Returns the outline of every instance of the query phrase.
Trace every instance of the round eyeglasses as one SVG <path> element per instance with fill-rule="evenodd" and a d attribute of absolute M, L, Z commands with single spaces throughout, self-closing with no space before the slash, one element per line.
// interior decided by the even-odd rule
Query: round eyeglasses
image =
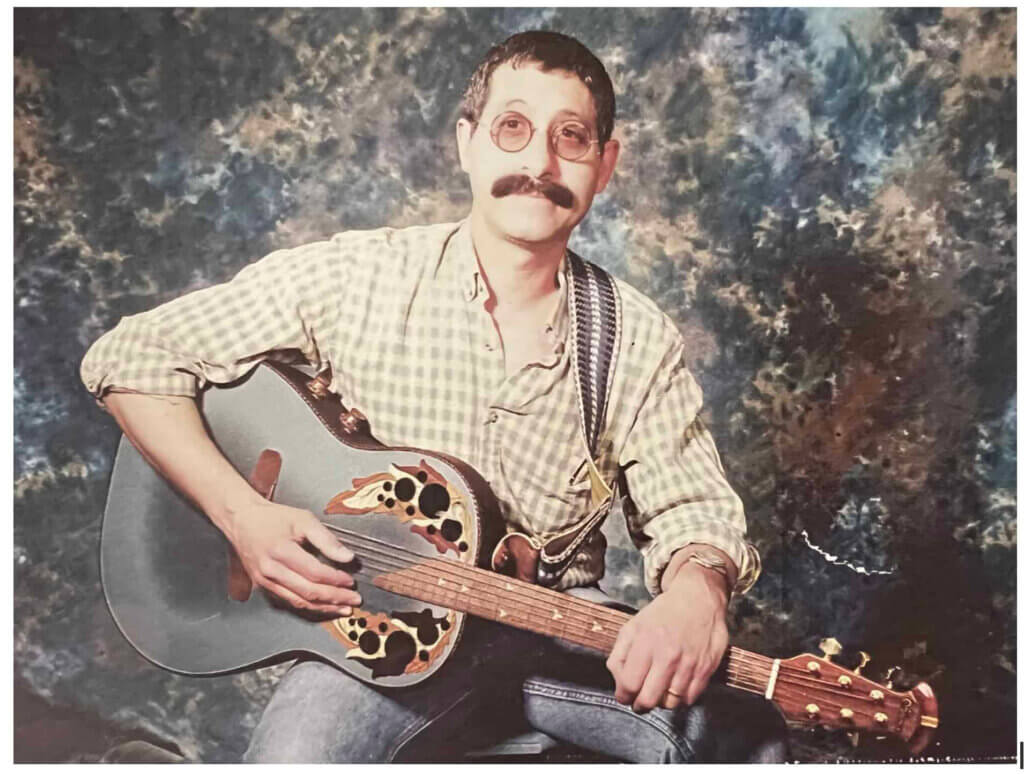
<path fill-rule="evenodd" d="M 507 111 L 496 116 L 491 125 L 490 133 L 492 140 L 499 149 L 511 153 L 515 153 L 525 148 L 531 140 L 535 131 L 533 124 L 522 114 L 512 111 Z M 555 152 L 560 157 L 569 161 L 576 161 L 582 158 L 598 140 L 591 139 L 593 134 L 586 125 L 577 120 L 570 119 L 554 125 L 551 130 L 551 137 Z"/>

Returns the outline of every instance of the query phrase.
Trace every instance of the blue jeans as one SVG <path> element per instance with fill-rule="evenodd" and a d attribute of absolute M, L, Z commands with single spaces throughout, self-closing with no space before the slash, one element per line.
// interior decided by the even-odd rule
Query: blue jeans
<path fill-rule="evenodd" d="M 787 751 L 785 723 L 774 707 L 759 697 L 713 683 L 694 706 L 638 714 L 614 699 L 612 679 L 600 657 L 573 646 L 472 618 L 468 620 L 460 646 L 438 674 L 415 686 L 394 690 L 371 687 L 328 664 L 312 660 L 298 662 L 281 681 L 253 735 L 245 760 L 255 762 L 391 762 L 463 761 L 467 752 L 483 749 L 532 728 L 555 738 L 627 762 L 785 761 Z M 596 586 L 571 592 L 598 602 L 611 602 Z"/>

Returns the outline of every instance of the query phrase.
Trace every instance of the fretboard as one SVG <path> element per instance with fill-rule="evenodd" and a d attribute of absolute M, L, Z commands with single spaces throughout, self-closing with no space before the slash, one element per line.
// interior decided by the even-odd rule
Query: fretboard
<path fill-rule="evenodd" d="M 404 568 L 379 574 L 372 578 L 374 585 L 396 594 L 443 606 L 518 628 L 569 641 L 607 655 L 611 652 L 620 629 L 630 618 L 629 614 L 486 570 L 441 559 L 429 559 Z M 765 694 L 773 681 L 778 661 L 731 646 L 723 659 L 724 680 L 727 685 L 754 693 Z"/>

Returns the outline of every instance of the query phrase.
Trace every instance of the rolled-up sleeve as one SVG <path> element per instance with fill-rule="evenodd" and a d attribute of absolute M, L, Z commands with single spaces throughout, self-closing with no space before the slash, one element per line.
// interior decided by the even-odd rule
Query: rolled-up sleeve
<path fill-rule="evenodd" d="M 745 539 L 746 523 L 742 501 L 728 483 L 716 448 L 709 432 L 698 416 L 702 403 L 702 392 L 685 363 L 681 337 L 672 341 L 652 379 L 621 451 L 620 464 L 625 473 L 630 503 L 624 510 L 630 535 L 644 557 L 645 585 L 653 596 L 660 592 L 660 578 L 674 551 L 692 543 L 709 544 L 725 552 L 734 562 L 742 575 L 751 566 L 751 549 Z"/>
<path fill-rule="evenodd" d="M 148 311 L 123 318 L 116 327 L 99 338 L 86 352 L 79 371 L 86 388 L 99 400 L 111 389 L 153 394 L 193 396 L 208 383 L 226 383 L 242 377 L 275 350 L 294 349 L 300 351 L 307 361 L 319 367 L 323 365 L 319 344 L 326 330 L 335 324 L 339 300 L 337 291 L 344 287 L 345 257 L 337 238 L 274 252 L 244 268 L 231 281 L 193 292 Z"/>

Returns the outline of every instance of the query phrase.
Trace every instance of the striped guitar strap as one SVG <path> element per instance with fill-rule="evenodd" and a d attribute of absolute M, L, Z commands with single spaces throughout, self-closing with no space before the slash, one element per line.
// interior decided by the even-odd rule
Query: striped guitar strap
<path fill-rule="evenodd" d="M 565 573 L 579 549 L 601 525 L 609 512 L 615 497 L 615 482 L 610 486 L 603 479 L 595 462 L 600 453 L 599 446 L 607 410 L 608 400 L 619 349 L 621 328 L 621 302 L 614 280 L 601 268 L 568 251 L 566 270 L 571 343 L 571 360 L 576 387 L 579 419 L 587 456 L 585 463 L 591 486 L 592 510 L 582 522 L 549 540 L 541 547 L 537 570 L 537 582 L 543 586 L 553 586 Z"/>

